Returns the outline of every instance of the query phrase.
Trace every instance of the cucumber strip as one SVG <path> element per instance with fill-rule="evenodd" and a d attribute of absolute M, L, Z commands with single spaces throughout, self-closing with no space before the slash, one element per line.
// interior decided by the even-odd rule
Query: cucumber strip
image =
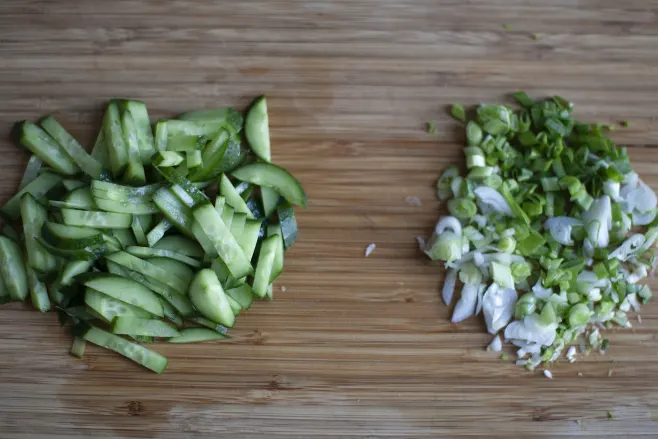
<path fill-rule="evenodd" d="M 168 142 L 172 140 L 172 138 L 189 137 L 198 137 L 202 136 L 211 137 L 221 129 L 222 125 L 215 122 L 217 121 L 201 121 L 183 120 L 172 119 L 159 122 L 167 125 Z"/>
<path fill-rule="evenodd" d="M 92 192 L 88 187 L 81 187 L 71 191 L 64 199 L 64 202 L 68 205 L 77 207 L 73 207 L 82 210 L 97 210 L 98 208 L 95 202 L 93 197 Z"/>
<path fill-rule="evenodd" d="M 86 341 L 82 338 L 75 336 L 70 351 L 71 355 L 81 359 L 83 356 L 85 351 L 86 345 Z"/>
<path fill-rule="evenodd" d="M 195 205 L 194 199 L 184 190 L 180 186 L 176 184 L 172 184 L 169 189 L 171 193 L 172 193 L 182 202 L 187 206 L 191 208 Z"/>
<path fill-rule="evenodd" d="M 272 236 L 263 240 L 260 250 L 258 261 L 255 272 L 252 288 L 253 294 L 261 298 L 265 297 L 272 273 L 273 265 L 277 247 L 278 240 L 278 236 Z"/>
<path fill-rule="evenodd" d="M 76 165 L 86 174 L 95 179 L 100 179 L 104 172 L 102 164 L 86 152 L 80 143 L 50 114 L 40 122 L 43 129 L 61 146 Z"/>
<path fill-rule="evenodd" d="M 230 229 L 233 236 L 239 243 L 239 241 L 244 230 L 244 228 L 247 219 L 247 215 L 243 213 L 235 213 L 233 216 Z"/>
<path fill-rule="evenodd" d="M 138 257 L 146 258 L 159 257 L 169 258 L 183 263 L 195 268 L 201 267 L 201 262 L 185 255 L 177 252 L 166 250 L 156 249 L 148 247 L 131 246 L 126 248 L 126 251 Z"/>
<path fill-rule="evenodd" d="M 251 260 L 254 254 L 257 245 L 261 227 L 263 222 L 259 220 L 247 220 L 244 227 L 243 232 L 240 238 L 239 243 L 240 247 L 242 248 L 248 260 Z"/>
<path fill-rule="evenodd" d="M 219 125 L 226 123 L 230 124 L 236 132 L 241 131 L 243 124 L 243 118 L 239 111 L 232 108 L 216 108 L 214 109 L 197 110 L 184 113 L 178 116 L 177 119 L 190 121 L 215 123 Z"/>
<path fill-rule="evenodd" d="M 174 167 L 180 164 L 185 160 L 185 156 L 179 152 L 171 151 L 159 151 L 153 156 L 152 161 L 152 165 L 158 167 Z"/>
<path fill-rule="evenodd" d="M 140 273 L 128 269 L 111 261 L 107 261 L 108 270 L 112 273 L 132 279 L 160 296 L 172 306 L 173 306 L 180 315 L 187 316 L 194 314 L 194 307 L 188 298 L 167 285 L 155 279 L 149 278 Z"/>
<path fill-rule="evenodd" d="M 4 214 L 11 219 L 14 220 L 18 219 L 20 215 L 20 200 L 24 193 L 30 193 L 35 199 L 39 200 L 49 191 L 62 181 L 62 177 L 56 174 L 49 172 L 44 172 L 35 179 L 20 190 L 0 208 L 0 212 Z"/>
<path fill-rule="evenodd" d="M 180 336 L 168 340 L 169 343 L 191 343 L 212 341 L 228 339 L 228 337 L 214 330 L 205 328 L 185 328 L 180 331 Z"/>
<path fill-rule="evenodd" d="M 116 249 L 110 249 L 108 244 L 93 248 L 87 247 L 76 249 L 65 249 L 54 246 L 47 241 L 42 237 L 36 237 L 35 240 L 49 252 L 54 255 L 72 260 L 93 260 L 106 253 L 116 251 Z"/>
<path fill-rule="evenodd" d="M 294 243 L 298 235 L 298 231 L 296 219 L 293 207 L 287 201 L 283 201 L 277 209 L 285 249 L 290 248 Z"/>
<path fill-rule="evenodd" d="M 119 241 L 121 249 L 126 247 L 137 244 L 135 237 L 131 230 L 125 229 L 116 229 L 111 231 L 112 235 Z"/>
<path fill-rule="evenodd" d="M 111 323 L 117 316 L 129 316 L 145 318 L 149 318 L 154 315 L 138 307 L 112 297 L 92 288 L 85 288 L 84 297 L 85 304 L 99 316 L 105 323 Z"/>
<path fill-rule="evenodd" d="M 222 325 L 213 322 L 200 315 L 193 315 L 195 316 L 190 316 L 185 319 L 189 322 L 194 323 L 204 327 L 210 329 L 223 335 L 227 339 L 232 338 L 227 335 L 228 328 Z M 195 328 L 189 328 L 192 329 L 197 329 Z"/>
<path fill-rule="evenodd" d="M 169 273 L 170 275 L 180 279 L 185 286 L 185 294 L 194 275 L 194 271 L 187 265 L 179 261 L 173 259 L 162 257 L 151 257 L 147 261 Z"/>
<path fill-rule="evenodd" d="M 165 234 L 174 226 L 169 220 L 163 219 L 146 235 L 146 239 L 148 247 L 153 247 L 163 239 Z"/>
<path fill-rule="evenodd" d="M 195 226 L 198 224 L 215 248 L 219 256 L 226 264 L 234 277 L 239 278 L 249 275 L 253 270 L 250 263 L 244 252 L 222 220 L 220 216 L 209 202 L 198 207 L 193 211 L 193 215 L 196 220 Z"/>
<path fill-rule="evenodd" d="M 243 309 L 248 310 L 251 306 L 253 299 L 252 288 L 248 284 L 244 284 L 235 288 L 229 289 L 225 291 L 228 296 L 232 298 L 240 304 Z"/>
<path fill-rule="evenodd" d="M 21 214 L 23 226 L 27 265 L 42 273 L 47 273 L 57 269 L 57 259 L 35 240 L 41 235 L 41 229 L 47 217 L 47 212 L 45 207 L 39 203 L 28 193 L 25 193 L 21 198 Z"/>
<path fill-rule="evenodd" d="M 140 101 L 130 100 L 125 103 L 125 111 L 130 114 L 134 122 L 136 131 L 139 149 L 142 163 L 147 163 L 149 159 L 155 152 L 153 133 L 152 133 L 150 121 L 146 105 Z"/>
<path fill-rule="evenodd" d="M 154 203 L 139 204 L 129 203 L 125 203 L 98 198 L 93 199 L 100 210 L 110 212 L 131 214 L 134 215 L 145 215 L 157 213 L 160 211 Z"/>
<path fill-rule="evenodd" d="M 154 145 L 156 151 L 163 151 L 167 149 L 168 133 L 166 121 L 158 121 L 155 125 L 155 132 Z"/>
<path fill-rule="evenodd" d="M 241 165 L 246 160 L 248 153 L 248 149 L 242 147 L 239 137 L 235 136 L 229 136 L 227 143 L 222 145 L 220 149 L 208 151 L 204 150 L 203 158 L 204 168 L 195 168 L 201 170 L 199 173 L 193 172 L 189 179 L 196 181 L 214 179 L 224 173 L 229 172 Z"/>
<path fill-rule="evenodd" d="M 232 175 L 239 180 L 259 185 L 259 186 L 270 187 L 274 189 L 292 204 L 304 207 L 307 207 L 307 197 L 300 183 L 286 170 L 273 164 L 258 162 L 246 165 L 232 172 Z"/>
<path fill-rule="evenodd" d="M 164 283 L 180 293 L 184 295 L 187 291 L 187 286 L 183 279 L 178 278 L 172 274 L 147 261 L 141 259 L 126 252 L 121 251 L 115 253 L 109 254 L 105 256 L 106 259 L 116 263 L 128 269 L 139 272 L 150 278 L 156 279 Z"/>
<path fill-rule="evenodd" d="M 173 138 L 168 141 L 167 146 L 167 151 L 175 152 L 180 153 L 188 151 L 194 151 L 197 147 L 201 147 L 206 144 L 206 139 L 205 135 L 200 137 L 183 137 Z"/>
<path fill-rule="evenodd" d="M 43 222 L 42 219 L 41 235 L 47 242 L 56 247 L 67 250 L 75 250 L 84 249 L 88 247 L 95 248 L 106 244 L 106 239 L 101 231 L 97 229 L 71 226 L 52 222 Z"/>
<path fill-rule="evenodd" d="M 95 211 L 88 211 L 69 209 L 61 209 L 62 217 L 65 224 L 74 226 L 87 227 L 106 229 L 126 229 L 131 227 L 132 219 L 132 215 L 126 213 L 122 213 Z"/>
<path fill-rule="evenodd" d="M 139 220 L 137 215 L 133 215 L 133 218 L 131 226 L 136 242 L 141 245 L 147 245 L 147 240 L 146 235 Z"/>
<path fill-rule="evenodd" d="M 161 212 L 169 222 L 186 235 L 191 237 L 193 236 L 192 229 L 194 222 L 191 209 L 186 205 L 167 188 L 161 188 L 153 195 L 153 201 Z"/>
<path fill-rule="evenodd" d="M 275 189 L 268 187 L 261 187 L 261 196 L 264 214 L 265 217 L 269 217 L 273 214 L 277 207 L 281 198 L 279 194 Z"/>
<path fill-rule="evenodd" d="M 235 317 L 238 317 L 242 309 L 241 305 L 235 300 L 229 296 L 227 295 L 226 297 L 228 301 L 232 311 Z"/>
<path fill-rule="evenodd" d="M 284 245 L 283 236 L 280 225 L 275 225 L 273 224 L 268 226 L 267 231 L 268 238 L 270 236 L 276 237 L 276 251 L 273 263 L 272 271 L 270 281 L 270 283 L 274 282 L 280 275 L 283 271 L 284 257 Z"/>
<path fill-rule="evenodd" d="M 273 285 L 271 284 L 269 284 L 267 288 L 266 295 L 266 296 L 268 299 L 269 300 L 273 300 Z"/>
<path fill-rule="evenodd" d="M 219 213 L 220 213 L 220 216 L 226 227 L 230 230 L 232 223 L 234 215 L 234 211 L 232 207 L 228 205 L 224 205 L 222 208 L 221 214 L 219 211 L 218 207 L 216 205 L 215 210 Z"/>
<path fill-rule="evenodd" d="M 160 300 L 162 304 L 165 318 L 173 323 L 176 327 L 181 328 L 185 325 L 182 318 L 178 313 L 175 307 L 169 303 L 166 299 L 162 298 Z"/>
<path fill-rule="evenodd" d="M 103 273 L 90 273 L 88 274 L 79 276 L 83 284 L 88 287 L 95 289 L 113 298 L 138 307 L 159 317 L 163 317 L 163 309 L 158 297 L 150 290 L 134 280 L 115 275 Z"/>
<path fill-rule="evenodd" d="M 46 312 L 50 311 L 51 305 L 47 290 L 45 286 L 37 277 L 36 273 L 29 267 L 27 267 L 26 272 L 27 272 L 30 295 L 32 304 L 33 304 L 34 308 L 41 312 Z"/>
<path fill-rule="evenodd" d="M 26 269 L 21 251 L 17 243 L 4 236 L 0 236 L 0 261 L 3 261 L 0 265 L 0 273 L 13 300 L 17 300 L 24 301 L 27 297 L 29 293 L 28 283 Z"/>
<path fill-rule="evenodd" d="M 88 184 L 83 181 L 75 179 L 62 179 L 61 182 L 64 187 L 67 191 L 72 191 L 79 188 L 88 186 L 86 185 Z"/>
<path fill-rule="evenodd" d="M 192 151 L 186 151 L 186 164 L 188 169 L 195 168 L 203 165 L 202 157 L 202 154 L 200 150 L 194 150 Z"/>
<path fill-rule="evenodd" d="M 112 333 L 117 334 L 156 337 L 176 337 L 181 335 L 176 329 L 169 324 L 160 320 L 139 318 L 140 317 L 120 316 L 113 319 Z"/>
<path fill-rule="evenodd" d="M 262 160 L 266 162 L 271 162 L 271 154 L 267 105 L 265 96 L 260 96 L 255 99 L 247 113 L 245 120 L 245 135 L 252 151 Z"/>
<path fill-rule="evenodd" d="M 54 170 L 61 174 L 68 175 L 73 175 L 79 173 L 80 169 L 73 161 L 59 144 L 46 132 L 36 125 L 28 121 L 21 121 L 16 127 L 20 134 L 20 143 L 41 159 L 46 164 Z"/>
<path fill-rule="evenodd" d="M 145 170 L 138 157 L 137 159 L 130 159 L 123 176 L 123 181 L 128 184 L 135 185 L 141 185 L 145 183 L 146 179 Z"/>
<path fill-rule="evenodd" d="M 195 259 L 201 259 L 205 256 L 203 250 L 198 243 L 179 235 L 169 235 L 161 239 L 153 248 L 163 250 L 175 251 Z"/>
<path fill-rule="evenodd" d="M 109 161 L 108 150 L 107 145 L 105 139 L 104 130 L 101 128 L 97 136 L 93 147 L 91 152 L 91 156 L 99 162 L 105 169 L 110 167 Z"/>
<path fill-rule="evenodd" d="M 233 207 L 234 211 L 239 213 L 243 213 L 247 215 L 249 219 L 254 219 L 254 217 L 247 205 L 228 178 L 225 174 L 222 174 L 219 185 L 219 193 L 226 199 L 226 203 L 232 207 Z"/>
<path fill-rule="evenodd" d="M 231 306 L 217 277 L 213 271 L 209 269 L 201 269 L 195 276 L 190 286 L 189 295 L 192 302 L 202 315 L 212 321 L 230 328 L 235 324 L 235 318 Z"/>
<path fill-rule="evenodd" d="M 128 163 L 128 150 L 124 139 L 121 121 L 121 115 L 117 101 L 109 101 L 103 122 L 104 136 L 106 140 L 108 155 L 112 173 L 115 178 L 119 177 Z"/>
<path fill-rule="evenodd" d="M 165 178 L 166 180 L 175 185 L 179 186 L 191 197 L 195 204 L 204 203 L 208 202 L 208 199 L 205 194 L 176 170 L 172 168 L 156 168 Z"/>
<path fill-rule="evenodd" d="M 31 155 L 30 159 L 29 159 L 25 170 L 23 176 L 19 185 L 19 190 L 23 189 L 24 187 L 38 177 L 41 168 L 43 163 L 39 157 L 35 155 Z"/>
<path fill-rule="evenodd" d="M 202 154 L 202 161 L 205 165 L 201 168 L 198 168 L 193 171 L 190 178 L 194 180 L 199 180 L 208 179 L 208 176 L 213 173 L 214 169 L 224 158 L 229 147 L 230 134 L 227 130 L 223 129 L 211 137 L 209 142 L 203 147 Z"/>
<path fill-rule="evenodd" d="M 130 342 L 120 337 L 92 326 L 86 325 L 80 325 L 76 330 L 75 335 L 89 342 L 113 351 L 118 353 L 153 371 L 157 373 L 162 373 L 166 367 L 168 362 L 167 358 L 138 344 Z"/>
<path fill-rule="evenodd" d="M 59 277 L 58 281 L 60 285 L 68 286 L 72 284 L 74 279 L 77 275 L 85 273 L 89 271 L 93 265 L 94 261 L 93 258 L 89 260 L 75 260 L 69 261 L 65 264 L 63 269 Z"/>
<path fill-rule="evenodd" d="M 140 203 L 144 203 L 150 201 L 152 197 L 157 191 L 163 187 L 163 184 L 159 183 L 152 184 L 135 187 L 121 185 L 105 181 L 93 180 L 91 183 L 91 188 L 93 192 L 99 192 L 98 197 L 116 201 L 135 201 Z M 100 193 L 106 192 L 104 196 Z"/>

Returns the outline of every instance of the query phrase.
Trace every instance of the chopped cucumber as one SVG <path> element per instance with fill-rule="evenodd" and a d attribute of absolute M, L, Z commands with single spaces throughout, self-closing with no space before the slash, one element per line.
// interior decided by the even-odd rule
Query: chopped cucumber
<path fill-rule="evenodd" d="M 298 234 L 298 229 L 296 219 L 293 208 L 287 201 L 283 201 L 277 209 L 285 249 L 290 248 L 294 243 Z"/>
<path fill-rule="evenodd" d="M 164 283 L 180 293 L 181 294 L 185 294 L 187 290 L 187 286 L 183 279 L 178 278 L 172 273 L 170 273 L 147 261 L 139 258 L 127 252 L 120 251 L 115 253 L 109 254 L 105 256 L 106 259 L 116 263 L 128 269 L 141 273 L 149 278 L 156 279 Z"/>
<path fill-rule="evenodd" d="M 117 316 L 129 316 L 145 318 L 153 317 L 153 315 L 143 309 L 112 297 L 92 288 L 85 288 L 84 298 L 85 304 L 91 309 L 107 323 L 111 323 Z"/>
<path fill-rule="evenodd" d="M 41 312 L 49 312 L 51 307 L 49 296 L 45 285 L 38 279 L 36 274 L 32 268 L 27 267 L 27 272 L 29 288 L 32 303 L 35 309 Z"/>
<path fill-rule="evenodd" d="M 272 275 L 275 256 L 277 251 L 277 247 L 280 237 L 277 235 L 273 235 L 263 240 L 261 247 L 254 277 L 253 288 L 253 294 L 261 298 L 265 297 Z"/>
<path fill-rule="evenodd" d="M 274 282 L 283 271 L 284 257 L 284 243 L 283 236 L 280 225 L 269 225 L 267 231 L 267 235 L 276 237 L 276 251 L 273 263 L 272 271 L 270 281 L 270 283 Z"/>
<path fill-rule="evenodd" d="M 232 175 L 239 180 L 256 184 L 260 186 L 273 188 L 287 200 L 292 204 L 304 207 L 307 207 L 307 197 L 301 185 L 289 172 L 282 168 L 269 163 L 257 163 L 259 162 L 246 165 L 232 172 Z"/>
<path fill-rule="evenodd" d="M 247 114 L 245 121 L 245 135 L 253 152 L 262 160 L 266 162 L 271 162 L 270 140 L 266 96 L 260 96 L 254 100 Z"/>
<path fill-rule="evenodd" d="M 4 236 L 0 236 L 0 259 L 2 263 L 0 266 L 0 272 L 12 299 L 17 300 L 24 301 L 27 297 L 29 293 L 28 282 L 26 269 L 20 249 L 17 243 Z"/>
<path fill-rule="evenodd" d="M 132 215 L 124 213 L 93 211 L 88 211 L 69 209 L 61 209 L 62 218 L 65 224 L 73 226 L 98 228 L 103 229 L 126 229 L 131 227 L 132 219 Z"/>
<path fill-rule="evenodd" d="M 191 343 L 213 341 L 226 339 L 227 336 L 214 330 L 205 328 L 186 328 L 181 330 L 179 336 L 168 340 L 169 343 Z"/>
<path fill-rule="evenodd" d="M 277 207 L 281 198 L 280 194 L 274 189 L 270 187 L 261 187 L 261 196 L 263 208 L 263 212 L 265 217 L 269 217 L 273 214 Z"/>
<path fill-rule="evenodd" d="M 228 178 L 225 174 L 222 174 L 219 185 L 219 191 L 221 195 L 225 198 L 227 204 L 233 207 L 234 211 L 239 213 L 243 213 L 247 214 L 248 218 L 253 219 L 253 215 L 249 209 L 247 205 Z"/>
<path fill-rule="evenodd" d="M 50 172 L 45 172 L 24 187 L 0 208 L 1 213 L 13 220 L 18 219 L 20 215 L 20 199 L 25 193 L 29 193 L 37 200 L 41 199 L 44 195 L 62 181 L 62 177 Z"/>
<path fill-rule="evenodd" d="M 81 279 L 85 286 L 96 290 L 116 299 L 143 309 L 156 316 L 163 317 L 163 309 L 159 299 L 153 292 L 139 283 L 123 277 L 115 275 L 103 273 L 89 273 Z"/>
<path fill-rule="evenodd" d="M 226 294 L 233 299 L 239 303 L 243 309 L 247 310 L 250 308 L 253 301 L 253 296 L 251 287 L 247 283 L 238 287 L 226 290 Z"/>
<path fill-rule="evenodd" d="M 154 193 L 153 200 L 158 207 L 160 211 L 170 223 L 171 223 L 179 230 L 186 235 L 192 237 L 193 236 L 192 228 L 194 221 L 191 209 L 186 205 L 167 188 L 163 188 Z"/>
<path fill-rule="evenodd" d="M 161 250 L 175 251 L 190 257 L 197 259 L 202 259 L 204 255 L 203 249 L 201 247 L 198 243 L 179 235 L 169 235 L 159 240 L 153 248 Z"/>
<path fill-rule="evenodd" d="M 201 262 L 195 259 L 189 257 L 181 253 L 167 250 L 163 250 L 146 247 L 132 246 L 128 246 L 125 251 L 139 257 L 144 258 L 161 257 L 173 259 L 195 268 L 201 267 Z"/>
<path fill-rule="evenodd" d="M 94 201 L 94 197 L 89 187 L 81 187 L 73 190 L 64 198 L 64 202 L 68 205 L 62 207 L 68 207 L 76 209 L 87 210 L 97 210 L 97 206 Z"/>
<path fill-rule="evenodd" d="M 21 199 L 21 214 L 23 225 L 25 246 L 28 266 L 42 273 L 48 273 L 56 270 L 58 262 L 56 258 L 37 242 L 37 238 L 41 235 L 41 228 L 47 218 L 47 212 L 45 207 L 39 203 L 28 193 L 25 193 Z"/>
<path fill-rule="evenodd" d="M 181 335 L 180 332 L 170 325 L 160 320 L 150 319 L 128 316 L 119 316 L 114 319 L 112 326 L 112 333 L 117 334 L 158 337 L 176 337 Z"/>
<path fill-rule="evenodd" d="M 195 276 L 190 286 L 189 295 L 192 302 L 199 312 L 212 321 L 230 328 L 235 324 L 235 318 L 231 306 L 217 277 L 213 271 L 209 269 L 201 269 Z"/>
<path fill-rule="evenodd" d="M 167 232 L 175 226 L 167 219 L 163 219 L 146 235 L 147 245 L 153 247 L 162 240 Z"/>
<path fill-rule="evenodd" d="M 79 173 L 80 169 L 62 147 L 47 133 L 36 125 L 27 121 L 23 121 L 18 124 L 16 128 L 20 135 L 20 143 L 37 156 L 50 167 L 57 172 L 64 175 L 73 175 Z"/>

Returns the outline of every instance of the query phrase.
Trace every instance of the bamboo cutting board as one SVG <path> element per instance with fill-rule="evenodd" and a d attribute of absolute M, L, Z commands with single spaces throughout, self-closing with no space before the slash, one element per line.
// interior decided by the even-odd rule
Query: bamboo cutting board
<path fill-rule="evenodd" d="M 595 355 L 552 367 L 553 381 L 521 369 L 482 350 L 489 340 L 478 318 L 453 326 L 438 294 L 443 274 L 420 255 L 414 238 L 428 234 L 439 213 L 433 184 L 446 165 L 462 162 L 462 134 L 443 109 L 450 103 L 499 102 L 509 92 L 522 88 L 534 96 L 558 93 L 575 101 L 580 118 L 605 122 L 630 121 L 630 127 L 614 132 L 615 139 L 629 146 L 632 161 L 646 182 L 658 187 L 658 0 L 473 0 L 247 1 L 3 0 L 0 4 L 0 133 L 8 133 L 12 122 L 53 112 L 80 140 L 89 143 L 97 131 L 103 105 L 111 96 L 144 99 L 154 119 L 192 109 L 231 105 L 243 108 L 255 94 L 268 94 L 274 160 L 300 177 L 309 195 L 309 210 L 299 213 L 300 240 L 286 256 L 286 269 L 275 291 L 275 301 L 259 303 L 241 317 L 229 343 L 154 347 L 171 359 L 164 375 L 153 374 L 92 345 L 82 361 L 68 355 L 70 339 L 53 314 L 42 315 L 19 303 L 0 307 L 0 439 L 136 438 L 183 439 L 270 437 L 274 438 L 599 437 L 658 437 L 658 300 L 645 307 L 635 329 L 610 333 L 612 347 L 605 356 Z M 6 200 L 15 189 L 28 156 L 3 136 L 0 145 L 1 162 L 0 197 Z M 436 118 L 440 134 L 435 140 L 424 133 L 424 121 Z M 405 204 L 406 196 L 420 197 L 420 208 Z M 364 248 L 373 241 L 378 249 L 365 259 Z"/>

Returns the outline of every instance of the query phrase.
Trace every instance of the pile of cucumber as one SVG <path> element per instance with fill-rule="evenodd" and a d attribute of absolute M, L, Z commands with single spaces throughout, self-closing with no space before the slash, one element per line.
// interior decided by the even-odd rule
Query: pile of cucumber
<path fill-rule="evenodd" d="M 81 358 L 87 341 L 114 351 L 160 374 L 167 365 L 167 358 L 143 346 L 160 338 L 174 344 L 225 339 L 240 312 L 250 308 L 253 298 L 272 298 L 272 284 L 282 272 L 284 253 L 296 240 L 297 228 L 293 205 L 306 207 L 306 196 L 299 182 L 289 172 L 271 163 L 268 117 L 265 97 L 256 98 L 244 117 L 237 110 L 225 108 L 189 112 L 170 120 L 159 120 L 152 128 L 145 103 L 131 100 L 111 100 L 91 155 L 50 115 L 36 124 L 26 121 L 17 123 L 14 130 L 21 144 L 33 153 L 17 193 L 0 208 L 5 224 L 0 237 L 0 303 L 30 300 L 39 312 L 58 311 L 62 322 L 73 322 L 74 343 L 70 352 Z"/>

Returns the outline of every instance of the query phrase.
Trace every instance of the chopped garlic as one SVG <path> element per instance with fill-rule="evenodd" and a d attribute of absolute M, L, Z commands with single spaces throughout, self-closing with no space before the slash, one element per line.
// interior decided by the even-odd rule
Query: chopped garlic
<path fill-rule="evenodd" d="M 376 246 L 374 243 L 372 243 L 368 245 L 365 251 L 365 257 L 367 257 L 375 250 Z"/>
<path fill-rule="evenodd" d="M 552 373 L 548 370 L 544 370 L 543 372 L 545 377 L 549 378 L 550 379 L 554 378 L 553 377 Z"/>

